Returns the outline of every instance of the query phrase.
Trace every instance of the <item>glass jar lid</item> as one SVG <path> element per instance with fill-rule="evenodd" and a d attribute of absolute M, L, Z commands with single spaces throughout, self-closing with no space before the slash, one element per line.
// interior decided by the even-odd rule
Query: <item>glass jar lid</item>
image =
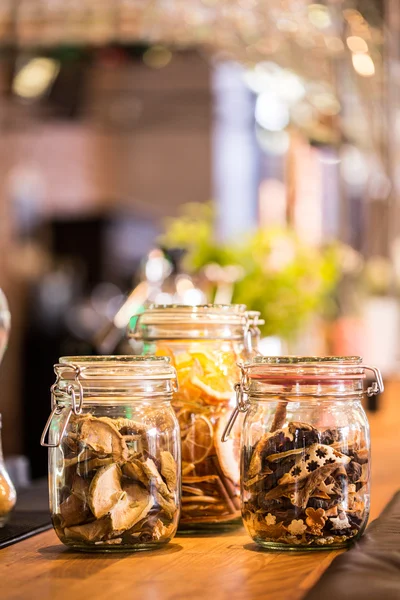
<path fill-rule="evenodd" d="M 61 357 L 59 363 L 53 366 L 57 379 L 51 388 L 52 410 L 41 437 L 41 445 L 47 447 L 57 447 L 65 432 L 71 414 L 80 415 L 85 404 L 90 405 L 103 405 L 114 406 L 133 401 L 136 397 L 149 403 L 154 400 L 163 399 L 170 400 L 178 385 L 176 370 L 170 363 L 169 357 L 120 355 L 122 356 L 69 356 Z M 58 441 L 54 443 L 45 442 L 47 433 L 52 426 L 53 420 L 63 420 Z"/>
<path fill-rule="evenodd" d="M 297 403 L 304 395 L 308 400 L 314 396 L 319 399 L 325 395 L 343 398 L 347 396 L 359 396 L 363 393 L 372 396 L 384 391 L 384 386 L 381 374 L 378 368 L 364 365 L 360 356 L 256 356 L 251 361 L 239 365 L 241 370 L 241 381 L 235 385 L 236 395 L 236 406 L 229 419 L 222 435 L 222 442 L 227 440 L 239 413 L 248 411 L 249 405 L 249 398 L 256 395 L 263 397 L 273 396 L 281 399 L 283 406 L 287 404 L 290 394 Z M 372 371 L 374 378 L 371 385 L 364 391 L 362 380 L 366 377 L 366 371 Z"/>
<path fill-rule="evenodd" d="M 384 388 L 381 374 L 378 368 L 362 365 L 362 358 L 357 356 L 258 356 L 241 366 L 245 387 L 248 380 L 255 380 L 271 384 L 283 383 L 288 385 L 301 384 L 305 385 L 320 382 L 342 381 L 347 380 L 362 379 L 366 377 L 366 371 L 372 371 L 376 379 L 373 385 L 367 392 L 371 395 L 382 392 Z"/>
<path fill-rule="evenodd" d="M 110 356 L 65 356 L 60 358 L 59 362 L 54 368 L 56 374 L 59 379 L 70 380 L 102 380 L 112 381 L 165 380 L 176 379 L 176 370 L 170 363 L 170 357 L 121 355 L 117 356 L 112 355 Z"/>
<path fill-rule="evenodd" d="M 249 318 L 245 305 L 234 304 L 228 305 L 213 304 L 189 306 L 185 305 L 160 305 L 152 304 L 144 312 L 132 318 L 128 334 L 131 338 L 147 340 L 168 339 L 238 339 L 243 337 L 244 331 L 248 328 Z"/>

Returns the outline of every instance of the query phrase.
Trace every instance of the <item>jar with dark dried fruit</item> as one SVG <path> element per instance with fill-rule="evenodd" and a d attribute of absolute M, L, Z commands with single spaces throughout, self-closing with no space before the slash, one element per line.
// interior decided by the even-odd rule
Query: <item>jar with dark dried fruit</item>
<path fill-rule="evenodd" d="M 231 424 L 239 410 L 246 413 L 242 435 L 241 458 L 241 493 L 243 521 L 251 537 L 264 548 L 302 550 L 344 548 L 360 537 L 368 520 L 370 497 L 370 445 L 368 421 L 361 402 L 364 394 L 372 395 L 383 390 L 382 377 L 377 369 L 364 366 L 360 357 L 258 357 L 243 365 L 238 398 L 238 408 L 232 416 Z M 372 369 L 377 381 L 365 391 L 363 383 L 367 369 Z"/>
<path fill-rule="evenodd" d="M 52 412 L 42 436 L 41 444 L 49 447 L 49 470 L 50 506 L 54 528 L 61 541 L 68 546 L 81 550 L 107 552 L 154 549 L 168 543 L 176 533 L 179 516 L 181 477 L 179 426 L 171 404 L 172 393 L 177 387 L 176 371 L 167 358 L 157 357 L 110 356 L 90 357 L 63 357 L 55 367 L 57 379 L 52 388 Z"/>

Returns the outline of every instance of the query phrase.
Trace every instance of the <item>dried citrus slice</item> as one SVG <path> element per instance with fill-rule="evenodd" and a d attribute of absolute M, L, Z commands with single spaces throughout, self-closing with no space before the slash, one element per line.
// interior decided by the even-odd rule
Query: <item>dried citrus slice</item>
<path fill-rule="evenodd" d="M 230 400 L 232 396 L 233 390 L 227 389 L 228 381 L 227 383 L 226 378 L 213 374 L 206 375 L 201 378 L 196 374 L 191 377 L 191 384 L 202 391 L 206 397 L 205 401 L 212 404 L 222 402 L 226 402 Z"/>
<path fill-rule="evenodd" d="M 226 412 L 221 415 L 218 421 L 216 428 L 214 441 L 218 459 L 221 468 L 225 476 L 230 479 L 233 483 L 238 484 L 240 479 L 240 448 L 241 424 L 238 419 L 235 424 L 229 438 L 226 442 L 222 442 L 221 438 L 230 415 L 230 412 Z"/>
<path fill-rule="evenodd" d="M 203 371 L 207 373 L 213 373 L 217 370 L 216 363 L 217 357 L 209 352 L 205 351 L 201 352 L 199 351 L 190 352 L 193 360 L 197 360 Z"/>
<path fill-rule="evenodd" d="M 205 416 L 192 413 L 191 419 L 193 423 L 188 427 L 186 436 L 182 443 L 182 461 L 188 463 L 197 464 L 203 461 L 208 455 L 213 446 L 213 440 L 214 436 L 213 427 L 210 421 Z M 185 415 L 184 422 L 187 421 L 187 415 Z"/>
<path fill-rule="evenodd" d="M 193 363 L 193 359 L 192 355 L 188 352 L 180 352 L 175 355 L 175 365 L 178 371 L 190 368 L 191 367 Z"/>
<path fill-rule="evenodd" d="M 169 357 L 172 365 L 175 366 L 175 359 L 173 351 L 167 346 L 161 345 L 163 346 L 158 346 L 155 352 L 155 356 Z"/>

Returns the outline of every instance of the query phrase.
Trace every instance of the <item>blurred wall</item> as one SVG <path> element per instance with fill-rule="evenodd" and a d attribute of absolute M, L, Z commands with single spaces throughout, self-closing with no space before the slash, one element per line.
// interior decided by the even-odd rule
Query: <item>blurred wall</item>
<path fill-rule="evenodd" d="M 24 418 L 20 408 L 20 381 L 24 376 L 19 367 L 21 337 L 29 312 L 25 297 L 30 274 L 18 268 L 23 260 L 19 243 L 13 234 L 14 218 L 10 180 L 13 187 L 28 173 L 26 186 L 29 192 L 29 173 L 37 173 L 36 195 L 44 216 L 100 213 L 121 207 L 157 220 L 176 213 L 181 203 L 191 201 L 208 201 L 211 195 L 211 99 L 209 65 L 197 53 L 174 54 L 171 63 L 161 69 L 152 69 L 139 62 L 96 62 L 86 67 L 81 106 L 77 117 L 69 120 L 49 117 L 46 111 L 19 103 L 7 93 L 9 66 L 2 61 L 0 105 L 0 283 L 9 298 L 13 321 L 11 340 L 0 373 L 0 410 L 3 414 L 3 446 L 6 454 L 23 452 L 20 435 Z M 49 403 L 49 398 L 37 398 L 32 389 L 32 402 Z"/>

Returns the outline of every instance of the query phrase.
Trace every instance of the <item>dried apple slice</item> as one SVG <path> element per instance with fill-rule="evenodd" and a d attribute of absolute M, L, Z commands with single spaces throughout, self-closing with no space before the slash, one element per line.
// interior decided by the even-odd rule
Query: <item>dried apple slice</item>
<path fill-rule="evenodd" d="M 113 535 L 118 535 L 131 528 L 145 517 L 154 505 L 154 501 L 151 495 L 144 490 L 137 496 L 137 490 L 132 490 L 132 487 L 136 484 L 132 484 L 123 494 L 123 495 L 118 502 L 113 508 L 110 513 L 111 525 Z"/>
<path fill-rule="evenodd" d="M 119 461 L 127 460 L 129 453 L 125 440 L 113 423 L 108 420 L 101 420 L 103 418 L 89 417 L 82 421 L 79 437 L 79 440 L 94 451 L 102 455 L 112 455 L 114 460 Z"/>
<path fill-rule="evenodd" d="M 118 465 L 114 463 L 110 465 L 100 468 L 96 473 L 90 485 L 88 498 L 88 502 L 94 516 L 99 519 L 109 513 L 119 500 L 123 493 L 121 486 L 121 471 Z"/>
<path fill-rule="evenodd" d="M 110 526 L 108 519 L 94 521 L 94 522 L 68 528 L 65 528 L 64 533 L 66 538 L 70 538 L 78 540 L 82 540 L 86 542 L 92 542 L 101 540 L 109 532 Z"/>
<path fill-rule="evenodd" d="M 74 494 L 71 494 L 61 503 L 60 508 L 60 514 L 62 518 L 62 527 L 68 527 L 78 525 L 86 521 L 90 515 L 89 509 L 84 501 Z"/>
<path fill-rule="evenodd" d="M 148 457 L 142 464 L 143 471 L 148 478 L 151 484 L 167 499 L 171 498 L 171 495 L 167 486 L 164 482 L 153 460 Z"/>
<path fill-rule="evenodd" d="M 169 490 L 172 492 L 176 490 L 177 482 L 177 467 L 175 459 L 169 451 L 161 451 L 160 457 L 161 459 L 161 474 L 166 481 Z"/>
<path fill-rule="evenodd" d="M 126 463 L 122 468 L 124 475 L 134 480 L 136 480 L 147 486 L 149 480 L 146 474 L 144 473 L 142 465 L 142 461 L 136 459 L 132 459 L 131 461 Z"/>

